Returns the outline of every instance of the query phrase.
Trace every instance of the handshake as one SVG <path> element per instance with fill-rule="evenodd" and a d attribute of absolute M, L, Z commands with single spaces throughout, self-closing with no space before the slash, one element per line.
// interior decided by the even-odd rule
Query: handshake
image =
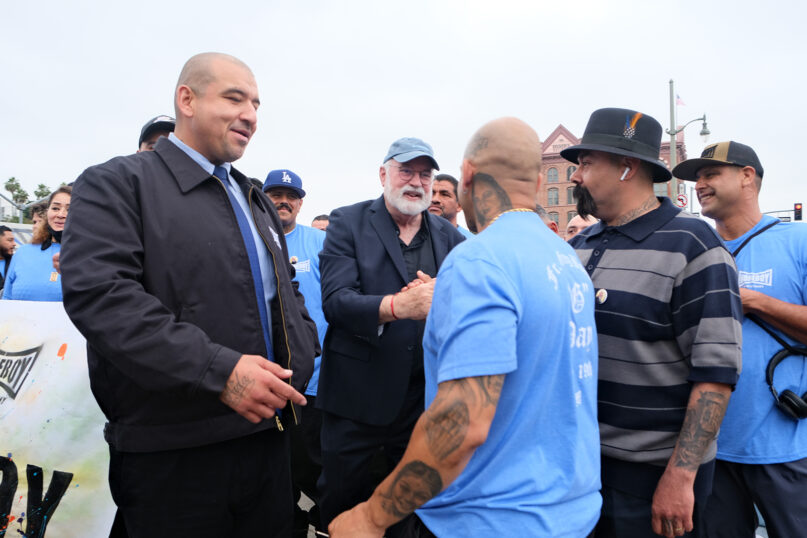
<path fill-rule="evenodd" d="M 421 271 L 417 271 L 417 278 L 402 288 L 398 293 L 384 297 L 379 308 L 379 323 L 385 323 L 391 321 L 403 319 L 422 320 L 427 317 L 431 304 L 436 279 Z"/>

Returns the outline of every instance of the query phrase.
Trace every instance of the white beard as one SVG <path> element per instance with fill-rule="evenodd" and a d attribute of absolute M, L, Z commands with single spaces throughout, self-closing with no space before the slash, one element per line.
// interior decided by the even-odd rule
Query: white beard
<path fill-rule="evenodd" d="M 431 188 L 427 191 L 421 187 L 413 187 L 408 185 L 396 191 L 391 187 L 391 181 L 387 180 L 384 186 L 384 195 L 389 204 L 404 215 L 414 216 L 426 210 L 431 203 Z M 411 193 L 419 193 L 422 197 L 416 201 L 410 201 L 404 197 L 405 193 Z"/>

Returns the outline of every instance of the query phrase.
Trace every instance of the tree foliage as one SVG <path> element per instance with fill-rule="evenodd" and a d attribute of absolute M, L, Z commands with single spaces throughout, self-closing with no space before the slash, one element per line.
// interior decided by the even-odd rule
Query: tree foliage
<path fill-rule="evenodd" d="M 34 192 L 35 200 L 37 200 L 48 197 L 52 192 L 49 187 L 44 184 L 40 183 Z"/>
<path fill-rule="evenodd" d="M 29 194 L 24 190 L 15 177 L 11 177 L 5 182 L 4 186 L 5 190 L 11 194 L 13 199 L 15 203 L 19 204 L 23 204 L 29 202 Z"/>

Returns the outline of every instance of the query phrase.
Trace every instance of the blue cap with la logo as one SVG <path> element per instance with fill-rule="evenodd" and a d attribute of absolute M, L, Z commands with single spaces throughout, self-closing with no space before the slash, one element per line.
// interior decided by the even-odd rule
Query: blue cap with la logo
<path fill-rule="evenodd" d="M 296 192 L 302 199 L 306 194 L 302 187 L 302 180 L 297 174 L 287 169 L 279 169 L 270 171 L 264 184 L 263 189 L 265 192 L 274 187 L 282 187 L 290 189 Z"/>

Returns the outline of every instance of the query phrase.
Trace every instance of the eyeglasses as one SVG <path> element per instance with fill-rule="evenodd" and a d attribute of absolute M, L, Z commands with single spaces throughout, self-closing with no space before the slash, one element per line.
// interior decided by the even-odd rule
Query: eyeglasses
<path fill-rule="evenodd" d="M 430 169 L 417 171 L 412 168 L 404 166 L 396 165 L 389 165 L 399 169 L 399 176 L 405 181 L 410 181 L 417 172 L 421 181 L 425 182 L 431 180 L 433 175 L 433 170 Z"/>

